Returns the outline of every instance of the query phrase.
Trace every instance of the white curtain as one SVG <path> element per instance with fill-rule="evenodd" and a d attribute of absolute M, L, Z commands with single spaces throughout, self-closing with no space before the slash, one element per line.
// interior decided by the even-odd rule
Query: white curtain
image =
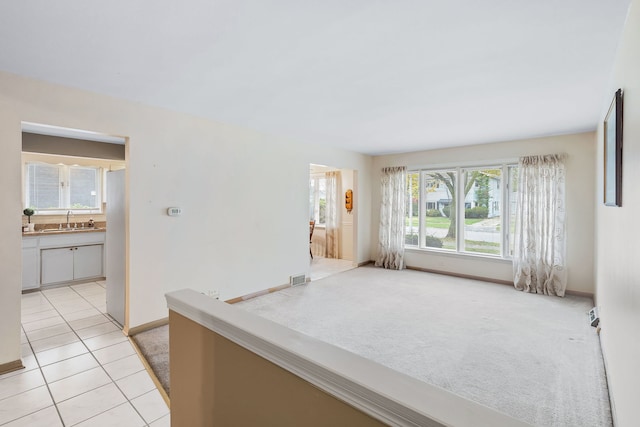
<path fill-rule="evenodd" d="M 326 235 L 325 258 L 339 258 L 339 233 L 340 229 L 339 212 L 340 199 L 339 201 L 341 177 L 340 171 L 331 171 L 326 173 L 326 204 L 325 229 Z"/>
<path fill-rule="evenodd" d="M 518 192 L 516 215 L 515 240 L 513 259 L 514 284 L 517 289 L 528 292 L 550 295 L 564 296 L 567 279 L 565 257 L 566 238 L 565 233 L 565 155 L 525 156 L 519 160 Z"/>
<path fill-rule="evenodd" d="M 399 270 L 404 268 L 405 213 L 406 189 L 406 167 L 388 167 L 382 169 L 381 188 L 381 200 L 379 233 L 378 254 L 375 265 L 390 269 L 394 269 Z"/>

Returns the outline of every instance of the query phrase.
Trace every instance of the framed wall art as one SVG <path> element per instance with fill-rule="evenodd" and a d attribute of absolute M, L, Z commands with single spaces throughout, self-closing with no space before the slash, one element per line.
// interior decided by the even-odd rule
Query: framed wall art
<path fill-rule="evenodd" d="M 604 121 L 604 204 L 607 206 L 622 206 L 622 147 L 623 107 L 622 90 L 618 89 L 615 94 L 612 102 Z"/>

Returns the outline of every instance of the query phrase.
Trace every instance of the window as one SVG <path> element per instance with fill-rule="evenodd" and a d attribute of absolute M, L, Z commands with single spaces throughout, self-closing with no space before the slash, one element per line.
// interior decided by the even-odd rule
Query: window
<path fill-rule="evenodd" d="M 34 209 L 40 214 L 51 213 L 55 214 L 62 210 L 100 210 L 102 201 L 101 194 L 101 168 L 97 167 L 59 165 L 33 162 L 25 164 L 25 180 L 24 193 L 25 205 Z"/>
<path fill-rule="evenodd" d="M 513 253 L 513 243 L 511 237 L 514 233 L 515 219 L 515 207 L 517 192 L 517 165 L 502 164 L 480 167 L 461 167 L 429 170 L 409 171 L 407 178 L 407 189 L 412 208 L 407 210 L 406 246 L 460 253 L 508 257 Z"/>
<path fill-rule="evenodd" d="M 463 171 L 465 177 L 464 196 L 465 200 L 473 200 L 475 208 L 464 209 L 464 232 L 463 251 L 495 255 L 501 255 L 502 236 L 501 229 L 501 193 L 499 189 L 499 183 L 502 178 L 502 170 L 500 166 L 490 167 L 491 168 L 467 169 Z M 476 186 L 472 191 L 466 191 L 472 185 Z"/>
<path fill-rule="evenodd" d="M 324 175 L 314 175 L 310 177 L 310 220 L 315 220 L 316 225 L 324 225 L 326 221 L 326 179 Z"/>
<path fill-rule="evenodd" d="M 455 249 L 456 227 L 456 212 L 454 199 L 457 180 L 457 171 L 453 170 L 442 170 L 422 172 L 422 196 L 426 203 L 430 203 L 436 207 L 434 210 L 426 210 L 421 221 L 424 236 L 422 240 L 425 247 L 440 248 L 449 250 Z"/>

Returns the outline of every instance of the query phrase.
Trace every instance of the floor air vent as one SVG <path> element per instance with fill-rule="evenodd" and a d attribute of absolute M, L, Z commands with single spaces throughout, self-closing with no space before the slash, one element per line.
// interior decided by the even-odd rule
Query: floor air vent
<path fill-rule="evenodd" d="M 306 283 L 305 275 L 303 273 L 302 275 L 290 276 L 290 285 L 293 286 L 297 286 L 302 285 Z"/>

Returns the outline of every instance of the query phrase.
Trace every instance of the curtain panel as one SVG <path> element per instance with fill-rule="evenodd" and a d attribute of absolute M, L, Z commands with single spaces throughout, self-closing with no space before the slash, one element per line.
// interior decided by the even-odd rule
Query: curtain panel
<path fill-rule="evenodd" d="M 567 283 L 565 259 L 566 238 L 565 225 L 565 155 L 543 155 L 523 157 L 519 162 L 518 191 L 513 262 L 515 288 L 527 292 L 564 296 Z"/>
<path fill-rule="evenodd" d="M 381 186 L 381 198 L 378 253 L 375 265 L 381 267 L 399 270 L 404 268 L 405 213 L 406 206 L 406 167 L 388 167 L 382 169 Z"/>
<path fill-rule="evenodd" d="M 326 206 L 325 229 L 326 234 L 325 255 L 326 258 L 339 258 L 340 226 L 339 210 L 340 200 L 339 196 L 341 193 L 341 175 L 340 171 L 331 171 L 326 173 Z"/>

